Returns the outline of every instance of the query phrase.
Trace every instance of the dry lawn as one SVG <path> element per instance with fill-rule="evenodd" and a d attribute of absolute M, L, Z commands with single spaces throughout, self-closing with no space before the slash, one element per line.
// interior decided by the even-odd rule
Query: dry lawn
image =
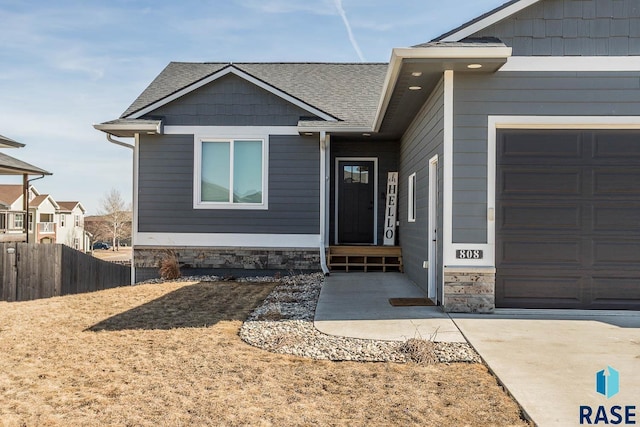
<path fill-rule="evenodd" d="M 17 303 L 0 302 L 0 426 L 57 426 L 84 425 L 142 426 L 241 425 L 373 425 L 476 426 L 527 425 L 520 419 L 518 406 L 506 395 L 482 364 L 431 365 L 316 361 L 292 356 L 272 354 L 245 344 L 237 335 L 242 321 L 251 309 L 267 296 L 273 284 L 224 283 L 172 283 L 119 288 L 88 294 Z"/>

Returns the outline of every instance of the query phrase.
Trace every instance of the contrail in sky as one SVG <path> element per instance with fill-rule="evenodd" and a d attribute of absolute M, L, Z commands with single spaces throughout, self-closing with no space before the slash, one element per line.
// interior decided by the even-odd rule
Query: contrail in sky
<path fill-rule="evenodd" d="M 342 4 L 342 0 L 334 0 L 337 9 L 344 23 L 347 30 L 350 41 L 353 47 L 357 53 L 359 57 L 361 62 L 365 62 L 365 59 L 359 46 L 354 36 L 349 22 Z"/>

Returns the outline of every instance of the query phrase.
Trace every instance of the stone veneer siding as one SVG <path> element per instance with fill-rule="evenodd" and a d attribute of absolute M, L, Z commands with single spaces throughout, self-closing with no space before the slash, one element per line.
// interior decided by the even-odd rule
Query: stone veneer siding
<path fill-rule="evenodd" d="M 320 270 L 320 258 L 319 249 L 281 248 L 218 248 L 186 247 L 166 247 L 164 248 L 134 248 L 134 267 L 139 268 L 158 268 L 160 260 L 167 255 L 168 251 L 172 251 L 177 255 L 181 265 L 193 268 L 212 269 L 244 269 L 267 270 Z"/>
<path fill-rule="evenodd" d="M 444 311 L 448 312 L 467 313 L 490 313 L 494 311 L 495 307 L 495 268 L 462 268 L 450 267 L 444 269 L 444 284 L 443 307 Z"/>

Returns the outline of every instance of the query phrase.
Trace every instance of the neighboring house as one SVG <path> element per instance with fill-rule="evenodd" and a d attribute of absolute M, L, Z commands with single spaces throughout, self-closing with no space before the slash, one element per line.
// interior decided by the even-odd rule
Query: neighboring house
<path fill-rule="evenodd" d="M 76 201 L 65 201 L 63 202 L 58 202 L 59 209 L 56 211 L 58 217 L 57 226 L 57 236 L 56 243 L 61 243 L 81 251 L 86 251 L 90 250 L 90 244 L 89 237 L 86 235 L 84 221 L 86 210 L 80 202 Z"/>
<path fill-rule="evenodd" d="M 49 194 L 37 194 L 33 188 L 30 189 L 30 194 L 34 193 L 34 198 L 30 197 L 29 206 L 29 242 L 42 243 L 56 243 L 58 238 L 58 234 L 56 216 L 56 212 L 61 208 Z"/>
<path fill-rule="evenodd" d="M 80 202 L 56 202 L 49 194 L 40 194 L 35 187 L 30 186 L 28 191 L 29 207 L 28 225 L 25 221 L 25 212 L 23 205 L 22 185 L 0 185 L 0 242 L 17 241 L 25 241 L 24 228 L 27 224 L 29 236 L 29 242 L 42 243 L 60 243 L 82 251 L 89 251 L 89 243 L 84 228 L 84 218 L 85 210 Z"/>
<path fill-rule="evenodd" d="M 0 185 L 0 242 L 25 241 L 25 235 L 24 230 L 25 212 L 23 208 L 22 185 Z"/>
<path fill-rule="evenodd" d="M 141 276 L 168 249 L 174 249 L 184 262 L 200 266 L 297 269 L 321 267 L 325 246 L 343 244 L 382 244 L 386 172 L 399 171 L 399 244 L 402 248 L 405 274 L 448 311 L 492 311 L 494 307 L 640 309 L 640 6 L 636 0 L 519 0 L 510 2 L 427 43 L 392 50 L 390 64 L 340 64 L 170 63 L 118 119 L 94 126 L 112 136 L 134 137 L 134 264 Z"/>

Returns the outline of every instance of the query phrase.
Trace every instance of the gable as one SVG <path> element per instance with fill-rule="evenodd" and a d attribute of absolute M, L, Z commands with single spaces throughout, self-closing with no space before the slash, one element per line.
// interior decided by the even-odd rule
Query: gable
<path fill-rule="evenodd" d="M 301 118 L 310 117 L 314 119 L 318 117 L 272 93 L 232 73 L 229 73 L 145 114 L 142 118 L 162 118 L 165 126 L 177 125 L 186 126 L 295 126 Z"/>
<path fill-rule="evenodd" d="M 619 56 L 640 55 L 640 3 L 636 0 L 544 0 L 536 3 L 507 18 L 469 36 L 470 37 L 497 37 L 507 45 L 513 48 L 513 56 Z"/>

